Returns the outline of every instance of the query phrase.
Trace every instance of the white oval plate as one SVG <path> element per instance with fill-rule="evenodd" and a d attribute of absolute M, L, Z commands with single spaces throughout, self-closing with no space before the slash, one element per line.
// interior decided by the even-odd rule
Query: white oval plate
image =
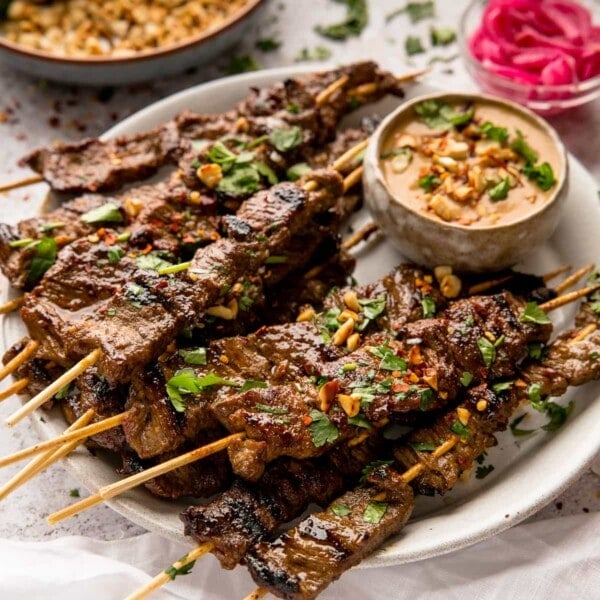
<path fill-rule="evenodd" d="M 600 438 L 593 424 L 600 422 L 600 382 L 569 392 L 560 402 L 576 399 L 576 407 L 565 426 L 556 433 L 539 432 L 528 439 L 514 438 L 509 431 L 498 435 L 499 445 L 490 451 L 485 463 L 494 465 L 494 471 L 484 479 L 471 478 L 467 484 L 460 484 L 444 498 L 417 498 L 415 516 L 400 535 L 362 564 L 368 567 L 377 567 L 408 562 L 435 556 L 479 542 L 517 523 L 541 508 L 573 482 L 586 468 L 600 449 Z M 600 253 L 600 207 L 597 200 L 595 182 L 577 161 L 571 157 L 569 205 L 555 236 L 519 268 L 534 273 L 544 273 L 564 264 L 581 265 L 598 260 Z M 167 120 L 184 108 L 206 113 L 227 110 L 246 95 L 250 86 L 266 86 L 294 74 L 305 72 L 306 68 L 283 68 L 239 76 L 205 84 L 164 99 L 137 113 L 106 133 L 105 138 L 147 130 Z M 178 515 L 184 504 L 162 501 L 139 489 L 107 502 L 112 508 L 141 526 L 174 540 L 185 541 Z M 113 461 L 106 457 L 95 457 L 82 449 L 67 459 L 66 468 L 90 491 L 116 480 Z M 359 252 L 356 276 L 359 282 L 371 281 L 383 275 L 402 261 L 402 257 L 384 241 Z M 56 410 L 41 423 L 36 417 L 31 422 L 41 437 L 48 438 L 64 431 L 65 423 Z M 24 330 L 18 318 L 14 315 L 4 320 L 3 333 L 5 347 L 22 337 Z M 347 125 L 356 124 L 361 113 L 387 113 L 399 103 L 399 99 L 387 99 L 374 106 L 370 106 L 348 119 Z M 558 330 L 568 327 L 575 309 L 571 308 L 552 315 Z M 423 84 L 406 87 L 408 97 L 433 92 L 432 88 Z M 364 211 L 355 217 L 354 226 L 366 221 L 369 215 Z M 31 203 L 18 207 L 23 217 L 31 215 Z"/>

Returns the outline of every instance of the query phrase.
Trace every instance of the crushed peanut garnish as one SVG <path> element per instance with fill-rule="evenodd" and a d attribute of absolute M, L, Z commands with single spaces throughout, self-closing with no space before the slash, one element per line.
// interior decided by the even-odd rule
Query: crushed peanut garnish
<path fill-rule="evenodd" d="M 476 409 L 480 412 L 481 412 L 485 411 L 488 405 L 488 402 L 485 400 L 479 400 L 476 405 Z"/>
<path fill-rule="evenodd" d="M 466 426 L 469 420 L 471 414 L 470 411 L 462 407 L 458 407 L 456 411 L 457 413 L 458 418 L 461 423 Z"/>
<path fill-rule="evenodd" d="M 351 334 L 346 341 L 346 346 L 349 351 L 353 351 L 357 349 L 359 345 L 360 341 L 360 334 L 356 332 L 352 334 Z"/>
<path fill-rule="evenodd" d="M 311 321 L 315 318 L 316 314 L 315 310 L 312 308 L 306 308 L 300 312 L 296 319 L 297 322 L 302 322 Z"/>
<path fill-rule="evenodd" d="M 340 346 L 344 344 L 353 332 L 355 324 L 355 320 L 349 317 L 338 329 L 333 336 L 332 343 L 337 346 Z"/>

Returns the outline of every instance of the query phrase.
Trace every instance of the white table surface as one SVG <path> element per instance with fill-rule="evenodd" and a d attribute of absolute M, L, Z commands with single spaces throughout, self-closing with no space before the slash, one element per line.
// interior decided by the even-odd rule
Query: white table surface
<path fill-rule="evenodd" d="M 438 0 L 436 21 L 425 21 L 413 27 L 404 15 L 386 24 L 384 15 L 405 4 L 404 0 L 392 1 L 371 0 L 370 24 L 362 36 L 342 43 L 335 43 L 320 37 L 313 32 L 314 25 L 338 21 L 343 12 L 342 6 L 330 0 L 273 0 L 260 27 L 216 64 L 176 78 L 112 90 L 86 89 L 34 80 L 0 65 L 0 182 L 18 179 L 23 173 L 16 164 L 18 158 L 29 150 L 57 139 L 72 140 L 99 134 L 120 120 L 156 100 L 199 83 L 222 76 L 232 56 L 250 54 L 265 68 L 295 63 L 295 57 L 303 47 L 325 46 L 333 52 L 330 61 L 338 63 L 371 58 L 396 73 L 424 65 L 434 56 L 452 56 L 458 52 L 455 44 L 446 48 L 431 50 L 408 63 L 404 51 L 404 39 L 407 34 L 420 35 L 427 46 L 430 25 L 457 27 L 459 15 L 467 0 Z M 76 489 L 85 497 L 86 491 L 59 466 L 54 466 L 0 504 L 0 538 L 37 540 L 66 535 L 79 535 L 109 540 L 139 535 L 144 531 L 106 507 L 97 507 L 54 527 L 47 526 L 43 517 L 71 502 L 70 491 Z M 560 133 L 569 151 L 579 159 L 591 173 L 600 189 L 600 99 L 591 104 L 550 120 Z M 532 518 L 537 519 L 600 511 L 600 459 L 596 464 L 562 495 Z M 458 59 L 448 63 L 436 63 L 428 79 L 429 83 L 447 89 L 475 89 Z M 9 432 L 4 431 L 0 437 L 0 456 L 37 442 L 35 434 L 24 423 Z M 35 199 L 35 195 L 24 190 L 0 196 L 0 222 L 14 222 L 10 199 Z M 255 49 L 255 40 L 272 37 L 283 43 L 275 52 L 263 53 Z M 0 404 L 0 422 L 16 408 L 16 401 L 12 398 Z M 0 481 L 4 481 L 20 467 L 2 469 Z"/>

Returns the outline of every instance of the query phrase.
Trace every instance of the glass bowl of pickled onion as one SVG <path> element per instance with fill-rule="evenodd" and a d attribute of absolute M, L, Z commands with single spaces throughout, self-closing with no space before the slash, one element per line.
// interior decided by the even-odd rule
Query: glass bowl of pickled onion
<path fill-rule="evenodd" d="M 459 41 L 463 58 L 470 74 L 486 92 L 501 96 L 524 105 L 540 114 L 555 114 L 586 103 L 600 96 L 600 30 L 599 3 L 589 0 L 473 0 L 464 12 L 461 20 Z"/>

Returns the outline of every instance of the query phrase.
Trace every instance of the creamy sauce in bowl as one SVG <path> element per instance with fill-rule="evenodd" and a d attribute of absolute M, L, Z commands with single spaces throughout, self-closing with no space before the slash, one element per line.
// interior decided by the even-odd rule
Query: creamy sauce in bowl
<path fill-rule="evenodd" d="M 439 99 L 427 100 L 416 105 L 395 121 L 394 126 L 382 141 L 380 155 L 380 166 L 389 189 L 395 198 L 416 212 L 432 219 L 461 226 L 491 227 L 519 221 L 543 208 L 555 194 L 563 174 L 559 148 L 540 122 L 534 117 L 488 98 L 478 98 L 472 102 L 457 100 L 446 102 Z"/>

